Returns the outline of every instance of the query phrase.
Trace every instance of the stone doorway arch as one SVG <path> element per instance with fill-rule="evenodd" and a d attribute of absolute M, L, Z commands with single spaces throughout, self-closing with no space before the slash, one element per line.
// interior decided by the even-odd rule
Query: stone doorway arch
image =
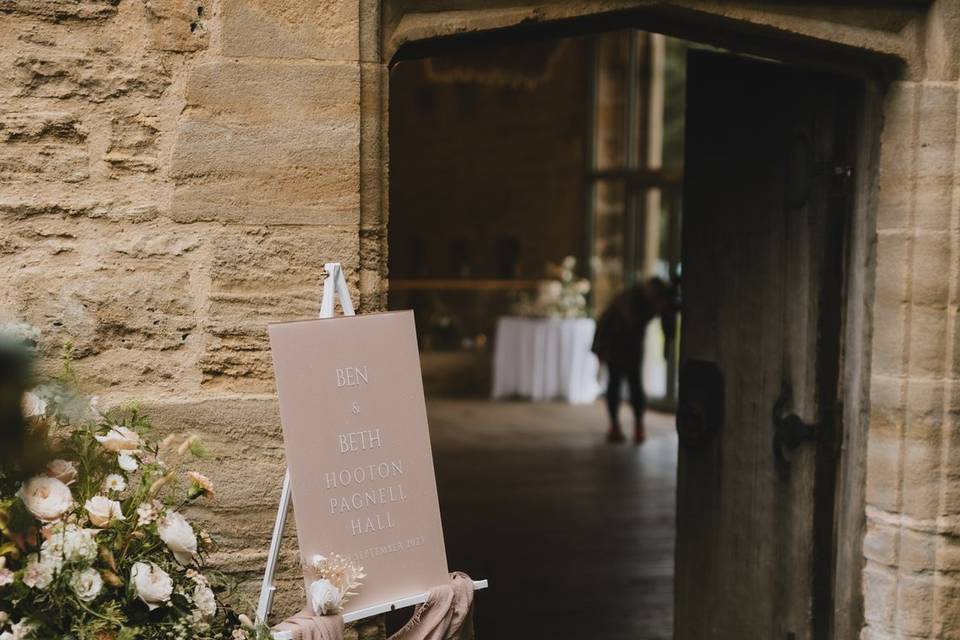
<path fill-rule="evenodd" d="M 930 498 L 929 479 L 911 478 L 904 467 L 911 450 L 908 407 L 911 359 L 904 343 L 915 342 L 905 305 L 929 307 L 931 301 L 912 302 L 912 259 L 904 245 L 912 246 L 915 215 L 896 210 L 903 195 L 915 202 L 919 163 L 893 167 L 898 150 L 915 152 L 923 134 L 917 130 L 924 94 L 951 94 L 926 112 L 953 141 L 957 67 L 955 48 L 944 30 L 957 16 L 955 3 L 894 2 L 873 10 L 820 3 L 800 9 L 750 7 L 709 2 L 619 2 L 524 4 L 499 3 L 493 8 L 469 1 L 439 5 L 398 1 L 381 3 L 367 18 L 367 34 L 379 34 L 379 42 L 361 38 L 373 63 L 366 75 L 366 104 L 379 104 L 378 119 L 364 115 L 371 148 L 381 153 L 367 173 L 380 179 L 378 212 L 387 211 L 386 186 L 387 67 L 398 60 L 461 50 L 494 41 L 578 34 L 628 27 L 650 30 L 810 68 L 828 70 L 861 79 L 864 90 L 858 110 L 858 172 L 847 259 L 844 350 L 841 378 L 844 430 L 844 461 L 837 491 L 837 561 L 834 568 L 835 638 L 878 637 L 891 633 L 934 633 L 950 615 L 942 583 L 904 576 L 901 554 L 909 556 L 944 543 L 945 500 Z M 942 495 L 946 490 L 947 442 L 920 451 Z M 904 520 L 911 507 L 903 500 L 910 491 L 924 493 L 929 503 L 923 518 Z M 935 551 L 926 555 L 924 564 L 907 571 L 939 574 L 941 561 Z M 924 394 L 928 414 L 949 403 L 941 386 L 932 397 Z M 886 274 L 901 282 L 892 299 Z M 936 451 L 945 454 L 939 465 L 930 459 Z M 927 394 L 925 374 L 916 377 Z M 898 398 L 895 410 L 889 406 L 891 394 Z M 950 251 L 939 250 L 938 259 L 945 260 Z M 942 78 L 952 83 L 948 89 L 939 87 Z M 941 202 L 940 221 L 949 217 Z M 936 321 L 946 326 L 945 312 Z M 946 302 L 943 291 L 935 306 Z"/>

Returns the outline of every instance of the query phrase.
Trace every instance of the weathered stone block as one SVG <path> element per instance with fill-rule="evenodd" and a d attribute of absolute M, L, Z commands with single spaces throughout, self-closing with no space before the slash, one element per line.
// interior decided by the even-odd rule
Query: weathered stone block
<path fill-rule="evenodd" d="M 359 222 L 359 99 L 358 72 L 356 66 L 339 64 L 231 63 L 204 65 L 192 76 L 187 88 L 188 114 L 179 124 L 173 157 L 172 174 L 176 182 L 171 215 L 177 221 L 211 220 L 268 224 L 354 224 Z"/>
<path fill-rule="evenodd" d="M 916 180 L 913 196 L 914 226 L 918 229 L 940 231 L 945 231 L 950 228 L 953 193 L 954 187 L 952 178 L 928 178 L 921 174 Z"/>
<path fill-rule="evenodd" d="M 208 176 L 205 180 L 181 180 L 174 190 L 170 218 L 178 222 L 216 221 L 224 223 L 277 224 L 342 224 L 357 220 L 357 192 L 351 185 L 356 180 L 350 169 L 302 172 L 277 170 L 258 175 L 254 172 L 244 175 L 242 168 L 237 167 L 235 174 L 221 177 Z"/>
<path fill-rule="evenodd" d="M 307 61 L 223 61 L 199 65 L 192 72 L 187 83 L 185 96 L 187 107 L 204 112 L 210 121 L 240 122 L 244 123 L 275 122 L 297 126 L 304 123 L 325 124 L 331 128 L 341 126 L 359 130 L 359 65 L 347 63 L 327 63 Z"/>
<path fill-rule="evenodd" d="M 85 53 L 63 52 L 54 49 L 31 53 L 17 57 L 14 61 L 14 77 L 12 81 L 18 96 L 46 98 L 83 98 L 96 103 L 127 95 L 156 98 L 162 95 L 171 81 L 170 71 L 157 60 L 146 58 L 137 58 L 129 61 L 125 56 L 108 54 L 102 51 L 90 51 Z"/>
<path fill-rule="evenodd" d="M 205 347 L 200 363 L 204 386 L 234 391 L 268 393 L 273 391 L 273 374 L 266 328 L 269 322 L 315 317 L 319 304 L 319 297 L 314 289 L 276 294 L 256 293 L 214 293 L 209 296 L 209 317 Z"/>
<path fill-rule="evenodd" d="M 901 434 L 904 422 L 905 408 L 907 401 L 907 385 L 903 378 L 896 376 L 889 376 L 874 374 L 871 379 L 870 390 L 871 397 L 870 418 L 870 434 L 891 438 L 897 438 Z"/>
<path fill-rule="evenodd" d="M 64 191 L 45 191 L 21 189 L 16 190 L 0 191 L 0 215 L 5 220 L 21 220 L 37 217 L 88 218 L 95 219 L 100 218 L 112 220 L 138 223 L 153 220 L 159 216 L 159 206 L 152 202 L 135 202 L 128 199 L 127 194 L 111 193 L 104 193 L 102 199 L 85 194 L 64 193 Z"/>
<path fill-rule="evenodd" d="M 944 473 L 942 490 L 943 500 L 941 516 L 955 516 L 960 514 L 960 385 L 954 379 L 946 383 L 948 398 L 948 409 L 944 417 L 945 423 L 942 428 L 944 453 Z M 960 536 L 960 526 L 951 532 L 956 536 Z M 950 541 L 958 541 L 960 537 L 952 537 Z"/>
<path fill-rule="evenodd" d="M 949 640 L 957 640 L 960 636 L 960 588 L 955 575 L 941 574 L 935 577 L 934 609 L 936 613 L 934 622 L 930 631 L 933 637 Z"/>
<path fill-rule="evenodd" d="M 937 539 L 937 569 L 942 572 L 947 573 L 955 573 L 960 570 L 960 540 L 949 531 L 948 535 L 940 535 Z M 956 627 L 956 631 L 960 633 L 960 627 Z"/>
<path fill-rule="evenodd" d="M 223 50 L 226 56 L 277 58 L 307 58 L 323 60 L 359 60 L 359 3 L 355 0 L 228 0 L 222 6 L 222 28 Z"/>
<path fill-rule="evenodd" d="M 916 84 L 905 82 L 895 82 L 889 85 L 883 110 L 884 118 L 884 127 L 882 132 L 879 171 L 882 186 L 889 180 L 899 181 L 912 179 L 914 173 L 913 169 L 914 163 L 915 120 L 917 113 L 918 88 Z"/>
<path fill-rule="evenodd" d="M 906 437 L 917 440 L 924 439 L 935 441 L 939 445 L 944 417 L 946 394 L 946 383 L 939 379 L 912 379 L 907 382 L 907 393 L 905 411 L 907 428 L 905 431 Z"/>
<path fill-rule="evenodd" d="M 904 636 L 928 637 L 934 615 L 935 589 L 933 576 L 927 575 L 914 575 L 901 573 L 898 578 L 897 589 L 898 593 L 897 606 L 897 631 Z"/>
<path fill-rule="evenodd" d="M 0 116 L 0 181 L 36 182 L 40 181 L 81 182 L 89 177 L 89 160 L 86 144 L 87 132 L 75 114 L 59 112 L 11 112 Z"/>
<path fill-rule="evenodd" d="M 931 571 L 937 567 L 937 548 L 938 536 L 934 534 L 912 530 L 908 528 L 903 528 L 900 533 L 899 540 L 899 561 L 898 566 L 902 569 L 915 572 Z"/>
<path fill-rule="evenodd" d="M 953 179 L 955 165 L 955 144 L 957 128 L 956 118 L 958 94 L 956 84 L 921 84 L 918 108 L 917 146 L 915 150 L 917 159 L 914 171 L 919 179 L 926 180 L 941 178 Z"/>
<path fill-rule="evenodd" d="M 868 562 L 863 574 L 864 608 L 864 616 L 867 623 L 872 626 L 876 626 L 881 630 L 893 630 L 897 604 L 897 576 L 893 571 Z"/>
<path fill-rule="evenodd" d="M 914 376 L 927 376 L 940 377 L 944 375 L 947 369 L 945 349 L 946 343 L 948 312 L 942 308 L 914 305 L 910 306 L 909 353 L 909 375 Z"/>
<path fill-rule="evenodd" d="M 864 557 L 876 563 L 888 566 L 895 566 L 897 559 L 897 550 L 899 535 L 899 529 L 889 525 L 872 519 L 868 519 L 866 532 L 863 541 Z"/>
<path fill-rule="evenodd" d="M 921 433 L 919 438 L 913 438 L 908 425 L 908 433 L 904 439 L 903 448 L 902 513 L 916 519 L 932 519 L 938 515 L 940 506 L 941 466 L 941 449 L 939 440 L 927 433 Z"/>
<path fill-rule="evenodd" d="M 356 161 L 353 153 L 341 151 L 348 145 L 356 142 L 356 132 L 350 128 L 304 122 L 293 128 L 293 122 L 270 125 L 232 124 L 190 121 L 179 126 L 178 136 L 190 142 L 186 145 L 178 141 L 173 169 L 174 177 L 205 176 L 228 172 L 246 172 L 263 175 L 279 171 L 293 176 L 300 172 L 309 177 L 312 170 L 324 175 L 336 173 L 343 169 L 351 169 L 348 164 Z M 355 168 L 339 176 L 340 180 L 349 179 L 357 172 Z M 336 182 L 324 181 L 326 189 L 336 186 Z"/>
<path fill-rule="evenodd" d="M 112 17 L 116 14 L 119 0 L 0 0 L 0 13 L 12 13 L 35 16 L 53 22 L 67 22 L 77 20 L 102 20 Z"/>
<path fill-rule="evenodd" d="M 951 278 L 946 275 L 954 272 L 951 251 L 951 238 L 947 232 L 920 232 L 913 237 L 913 259 L 911 300 L 914 304 L 938 308 L 947 308 Z M 878 288 L 882 286 L 878 279 Z"/>
<path fill-rule="evenodd" d="M 901 229 L 911 228 L 914 197 L 914 181 L 908 177 L 890 176 L 881 176 L 878 188 L 877 215 L 877 231 L 903 230 Z"/>
<path fill-rule="evenodd" d="M 6 224 L 10 237 L 19 240 L 23 249 L 5 260 L 5 285 L 0 291 L 0 305 L 22 319 L 44 329 L 44 353 L 51 356 L 54 366 L 62 344 L 71 340 L 76 358 L 93 385 L 108 387 L 119 383 L 169 386 L 191 363 L 192 337 L 197 321 L 197 312 L 192 251 L 197 243 L 186 234 L 171 239 L 159 229 L 131 228 L 124 230 L 112 223 L 68 220 L 42 216 Z"/>
<path fill-rule="evenodd" d="M 157 118 L 137 113 L 113 118 L 111 122 L 110 143 L 104 158 L 117 172 L 152 172 L 158 168 L 158 152 L 159 124 Z"/>
<path fill-rule="evenodd" d="M 165 51 L 186 52 L 198 51 L 207 47 L 209 40 L 207 21 L 211 8 L 211 0 L 147 0 L 145 5 L 149 18 L 149 28 L 152 48 Z"/>
<path fill-rule="evenodd" d="M 901 375 L 905 370 L 906 342 L 905 338 L 906 328 L 907 309 L 906 304 L 877 299 L 874 305 L 873 314 L 873 347 L 872 368 L 873 372 L 883 375 Z"/>
<path fill-rule="evenodd" d="M 84 270 L 62 273 L 59 278 L 37 273 L 18 277 L 17 288 L 21 290 L 19 310 L 25 317 L 34 318 L 39 326 L 57 327 L 64 338 L 72 340 L 80 357 L 115 349 L 168 350 L 181 348 L 196 324 L 189 282 L 189 272 L 186 267 L 154 269 L 141 265 L 135 271 L 105 267 L 96 271 Z"/>
<path fill-rule="evenodd" d="M 359 240 L 356 230 L 339 228 L 319 229 L 310 227 L 306 229 L 274 231 L 258 229 L 242 233 L 232 232 L 221 233 L 213 239 L 210 271 L 212 288 L 217 291 L 255 292 L 274 293 L 285 290 L 297 291 L 310 290 L 316 291 L 318 296 L 324 273 L 323 265 L 329 262 L 341 262 L 349 275 L 354 273 L 359 251 Z"/>
<path fill-rule="evenodd" d="M 893 308 L 909 300 L 909 251 L 912 238 L 909 234 L 899 231 L 884 231 L 877 234 L 876 261 L 876 289 L 875 294 L 876 304 L 881 305 L 886 308 Z"/>
<path fill-rule="evenodd" d="M 273 376 L 266 326 L 270 322 L 316 317 L 320 302 L 323 266 L 326 262 L 339 261 L 344 265 L 352 297 L 357 300 L 357 264 L 359 249 L 358 234 L 352 229 L 321 229 L 310 227 L 304 229 L 275 231 L 255 230 L 243 234 L 225 233 L 214 239 L 210 269 L 212 293 L 209 298 L 209 336 L 201 363 L 205 386 L 234 390 L 273 392 Z"/>
<path fill-rule="evenodd" d="M 896 512 L 901 508 L 901 443 L 899 439 L 883 437 L 871 433 L 867 451 L 867 468 L 866 499 L 868 504 L 887 511 Z"/>
<path fill-rule="evenodd" d="M 0 114 L 0 143 L 34 143 L 45 142 L 68 143 L 82 143 L 87 139 L 88 133 L 81 123 L 79 118 L 76 114 L 64 112 L 42 112 L 9 112 Z"/>
<path fill-rule="evenodd" d="M 0 144 L 0 182 L 37 182 L 50 181 L 66 183 L 77 183 L 89 179 L 89 159 L 85 145 L 46 143 L 28 144 Z"/>

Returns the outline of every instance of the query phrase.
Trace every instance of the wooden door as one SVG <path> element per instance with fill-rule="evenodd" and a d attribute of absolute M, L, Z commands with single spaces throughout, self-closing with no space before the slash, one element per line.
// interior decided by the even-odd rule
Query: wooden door
<path fill-rule="evenodd" d="M 769 62 L 694 51 L 689 57 L 682 259 L 684 304 L 678 429 L 681 439 L 678 484 L 675 627 L 677 639 L 800 640 L 829 637 L 833 578 L 833 509 L 840 429 L 837 401 L 843 253 L 851 126 L 846 81 Z M 780 423 L 779 460 L 774 448 L 775 423 Z"/>

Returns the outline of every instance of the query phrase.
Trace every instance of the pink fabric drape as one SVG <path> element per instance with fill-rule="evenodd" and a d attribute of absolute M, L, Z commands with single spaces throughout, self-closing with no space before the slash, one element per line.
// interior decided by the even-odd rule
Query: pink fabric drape
<path fill-rule="evenodd" d="M 343 640 L 344 624 L 341 615 L 319 616 L 313 615 L 311 608 L 308 607 L 274 627 L 273 631 L 292 631 L 292 640 Z"/>
<path fill-rule="evenodd" d="M 417 606 L 411 619 L 401 630 L 391 636 L 389 640 L 474 640 L 473 621 L 473 608 L 474 590 L 473 581 L 463 572 L 453 572 L 449 584 L 431 588 L 425 602 Z M 291 631 L 295 640 L 343 640 L 343 622 L 341 616 L 313 616 L 308 608 L 276 626 L 274 631 Z"/>
<path fill-rule="evenodd" d="M 461 572 L 453 572 L 449 584 L 431 588 L 425 602 L 417 606 L 411 619 L 400 631 L 390 637 L 390 640 L 473 640 L 474 636 L 472 616 L 473 612 L 474 586 L 470 577 Z"/>

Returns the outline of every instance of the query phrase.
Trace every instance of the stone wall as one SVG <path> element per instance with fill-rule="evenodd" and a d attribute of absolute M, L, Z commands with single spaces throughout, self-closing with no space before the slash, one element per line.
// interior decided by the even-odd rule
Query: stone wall
<path fill-rule="evenodd" d="M 361 9 L 356 1 L 220 2 L 213 0 L 0 0 L 0 271 L 0 310 L 43 329 L 44 367 L 54 370 L 63 342 L 72 340 L 77 367 L 88 387 L 109 402 L 135 397 L 149 409 L 160 432 L 193 432 L 205 437 L 214 456 L 200 465 L 219 486 L 216 507 L 192 514 L 219 534 L 221 549 L 215 562 L 247 579 L 250 593 L 258 588 L 283 473 L 282 445 L 265 329 L 268 321 L 307 317 L 317 313 L 323 262 L 342 261 L 361 311 L 381 306 L 385 260 L 380 195 L 382 180 L 379 119 L 361 124 L 361 103 L 374 116 L 382 110 L 381 66 L 360 64 Z M 299 605 L 298 571 L 288 550 L 278 610 Z"/>

